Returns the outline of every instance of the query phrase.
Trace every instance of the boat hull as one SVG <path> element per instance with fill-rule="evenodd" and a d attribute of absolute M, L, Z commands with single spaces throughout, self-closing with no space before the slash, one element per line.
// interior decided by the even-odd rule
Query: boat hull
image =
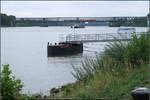
<path fill-rule="evenodd" d="M 47 48 L 47 54 L 48 58 L 50 56 L 63 56 L 76 54 L 84 52 L 83 51 L 83 43 L 64 43 L 60 45 L 48 45 Z"/>

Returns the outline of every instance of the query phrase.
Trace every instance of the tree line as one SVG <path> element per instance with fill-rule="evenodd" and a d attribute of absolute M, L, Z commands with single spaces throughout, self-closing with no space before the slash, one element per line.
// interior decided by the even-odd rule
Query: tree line
<path fill-rule="evenodd" d="M 10 26 L 14 26 L 14 25 L 16 18 L 15 16 L 11 15 L 8 16 L 7 14 L 0 13 L 1 22 L 1 26 L 5 26 L 9 27 Z"/>

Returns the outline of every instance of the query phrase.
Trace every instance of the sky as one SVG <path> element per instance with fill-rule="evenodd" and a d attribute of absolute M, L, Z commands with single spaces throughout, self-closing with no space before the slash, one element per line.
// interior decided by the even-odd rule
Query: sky
<path fill-rule="evenodd" d="M 17 17 L 107 17 L 126 16 L 146 16 L 149 12 L 149 1 L 1 1 L 1 12 L 10 15 L 14 15 Z"/>

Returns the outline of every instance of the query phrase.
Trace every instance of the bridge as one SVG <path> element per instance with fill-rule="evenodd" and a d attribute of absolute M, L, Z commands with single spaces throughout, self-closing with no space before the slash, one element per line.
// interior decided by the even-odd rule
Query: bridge
<path fill-rule="evenodd" d="M 122 23 L 124 23 L 123 25 L 127 24 L 128 25 L 132 25 L 136 24 L 137 26 L 137 24 L 142 25 L 140 24 L 145 25 L 146 25 L 147 17 L 145 16 L 129 16 L 123 17 L 123 16 L 121 17 L 44 17 L 46 18 L 39 17 L 31 18 L 33 17 L 29 18 L 31 17 L 25 18 L 16 18 L 15 23 L 16 26 L 41 26 L 43 23 L 49 26 L 70 26 L 76 24 L 82 24 L 86 26 L 115 26 L 119 24 L 121 26 Z M 86 23 L 87 22 L 89 23 Z"/>
<path fill-rule="evenodd" d="M 65 39 L 63 39 L 64 41 L 69 42 L 80 42 L 84 43 L 89 42 L 106 42 L 119 41 L 117 40 L 122 41 L 128 41 L 132 39 L 132 34 L 130 33 L 102 33 L 98 34 L 70 34 L 65 37 Z M 136 32 L 136 35 L 139 37 L 141 33 L 141 32 Z M 146 32 L 142 32 L 142 33 L 146 34 Z"/>

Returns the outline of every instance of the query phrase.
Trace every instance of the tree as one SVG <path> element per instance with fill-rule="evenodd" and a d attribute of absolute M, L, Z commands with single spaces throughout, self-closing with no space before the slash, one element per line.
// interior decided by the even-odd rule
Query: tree
<path fill-rule="evenodd" d="M 1 22 L 0 20 L 1 24 L 1 26 L 10 26 L 11 24 L 12 21 L 14 24 L 14 22 L 16 18 L 16 17 L 12 15 L 8 16 L 5 14 L 0 13 Z"/>
<path fill-rule="evenodd" d="M 19 94 L 19 90 L 20 92 L 23 86 L 20 79 L 16 79 L 14 75 L 13 77 L 11 74 L 12 72 L 13 71 L 9 70 L 9 65 L 3 65 L 3 69 L 1 73 L 0 71 L 0 76 L 1 76 L 0 80 L 1 86 L 1 94 L 0 99 L 5 100 L 15 100 L 16 99 L 18 94 Z"/>

